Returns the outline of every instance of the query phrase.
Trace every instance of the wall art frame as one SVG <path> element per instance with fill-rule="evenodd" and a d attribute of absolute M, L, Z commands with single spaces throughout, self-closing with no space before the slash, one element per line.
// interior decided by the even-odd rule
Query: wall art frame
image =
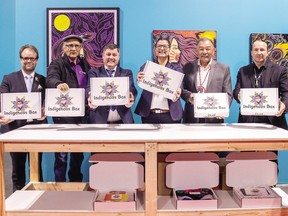
<path fill-rule="evenodd" d="M 71 34 L 81 36 L 84 40 L 80 55 L 85 56 L 92 68 L 103 66 L 102 51 L 105 45 L 109 43 L 114 43 L 119 45 L 120 40 L 119 37 L 120 28 L 119 26 L 120 8 L 46 8 L 47 22 L 47 67 L 52 60 L 58 58 L 63 55 L 62 47 L 63 45 L 63 38 Z"/>

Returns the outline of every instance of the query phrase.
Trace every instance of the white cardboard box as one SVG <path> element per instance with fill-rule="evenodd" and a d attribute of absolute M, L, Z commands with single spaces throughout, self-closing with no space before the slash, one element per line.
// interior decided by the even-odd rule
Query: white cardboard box
<path fill-rule="evenodd" d="M 273 115 L 272 116 L 276 114 L 278 110 L 278 88 L 244 88 L 240 90 L 240 99 L 241 97 L 240 110 L 242 115 L 269 116 Z"/>
<path fill-rule="evenodd" d="M 45 115 L 50 116 L 84 116 L 85 114 L 85 89 L 81 88 L 70 88 L 69 91 L 64 93 L 59 90 L 55 88 L 46 89 L 45 100 Z"/>
<path fill-rule="evenodd" d="M 219 116 L 228 117 L 229 115 L 229 104 L 228 97 L 227 93 L 197 93 L 195 94 L 194 95 L 194 116 L 197 118 L 206 118 Z"/>
<path fill-rule="evenodd" d="M 147 62 L 144 69 L 143 70 L 144 74 L 144 78 L 138 83 L 138 86 L 146 90 L 172 100 L 175 99 L 176 95 L 175 96 L 176 91 L 180 88 L 182 81 L 184 77 L 184 74 L 180 72 L 166 67 L 150 61 L 147 61 Z"/>
<path fill-rule="evenodd" d="M 219 165 L 211 161 L 218 161 L 219 157 L 214 153 L 172 153 L 167 156 L 166 162 L 174 162 L 166 166 L 166 183 L 168 187 L 173 189 L 172 201 L 177 209 L 183 210 L 200 209 L 217 209 L 218 203 L 218 197 L 214 192 L 212 188 L 218 186 L 219 182 Z M 176 190 L 199 189 L 197 188 L 208 188 L 212 191 L 214 199 L 210 200 L 177 200 Z"/>
<path fill-rule="evenodd" d="M 144 160 L 143 156 L 139 154 L 133 153 L 110 153 L 104 154 L 98 153 L 90 156 L 89 162 L 97 162 L 90 167 L 89 179 L 89 183 L 91 188 L 95 189 L 96 193 L 93 205 L 95 211 L 135 211 L 142 205 L 140 201 L 139 196 L 137 189 L 142 188 L 144 184 L 144 166 L 136 162 L 143 162 Z M 104 197 L 109 191 L 124 191 L 129 194 L 133 194 L 133 199 L 128 201 L 104 201 L 100 202 L 96 200 L 100 197 Z"/>
<path fill-rule="evenodd" d="M 3 115 L 8 119 L 37 119 L 41 118 L 42 114 L 41 109 L 41 93 L 39 92 L 32 92 L 28 93 L 21 92 L 17 93 L 2 93 L 1 96 L 1 110 Z"/>
<path fill-rule="evenodd" d="M 244 208 L 265 207 L 281 207 L 282 199 L 279 195 L 272 190 L 270 187 L 277 184 L 277 164 L 270 160 L 277 160 L 277 155 L 272 152 L 234 152 L 229 154 L 226 158 L 227 161 L 233 161 L 226 165 L 226 181 L 227 185 L 233 187 L 233 197 L 240 207 Z"/>
<path fill-rule="evenodd" d="M 129 101 L 129 77 L 94 77 L 90 79 L 91 91 L 91 103 L 98 106 L 117 105 L 124 105 L 128 103 Z"/>

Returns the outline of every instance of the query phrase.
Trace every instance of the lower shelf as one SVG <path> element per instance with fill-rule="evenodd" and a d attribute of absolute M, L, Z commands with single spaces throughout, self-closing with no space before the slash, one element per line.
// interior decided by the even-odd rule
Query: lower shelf
<path fill-rule="evenodd" d="M 53 212 L 57 213 L 53 216 L 64 214 L 65 212 L 65 216 L 73 212 L 83 213 L 83 215 L 119 215 L 120 213 L 112 210 L 109 212 L 93 212 L 93 201 L 95 197 L 95 191 L 88 191 L 89 189 L 86 183 L 31 183 L 22 190 L 14 193 L 6 199 L 6 215 L 18 215 L 19 212 L 32 216 L 35 212 L 42 212 L 48 215 Z M 154 216 L 189 216 L 193 211 L 193 215 L 209 216 L 218 215 L 259 215 L 288 216 L 288 206 L 283 198 L 283 206 L 280 208 L 264 208 L 262 207 L 250 209 L 243 209 L 239 207 L 232 197 L 232 191 L 228 191 L 216 190 L 215 192 L 219 199 L 217 209 L 201 210 L 197 209 L 185 210 L 177 210 L 173 203 L 170 196 L 158 196 L 158 209 Z M 144 204 L 134 212 L 120 212 L 123 216 L 145 215 Z M 281 187 L 287 196 L 288 187 Z M 144 203 L 144 192 L 141 202 Z M 78 214 L 70 214 L 74 216 Z"/>

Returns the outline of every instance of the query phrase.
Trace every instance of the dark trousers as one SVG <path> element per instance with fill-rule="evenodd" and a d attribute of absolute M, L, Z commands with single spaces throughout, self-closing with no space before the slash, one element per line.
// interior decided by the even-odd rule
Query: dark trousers
<path fill-rule="evenodd" d="M 169 112 L 165 113 L 155 113 L 151 112 L 148 117 L 142 117 L 142 123 L 159 124 L 177 123 L 181 123 L 181 120 L 177 121 L 174 121 L 171 117 L 170 113 Z"/>
<path fill-rule="evenodd" d="M 17 190 L 21 190 L 25 185 L 26 179 L 25 164 L 28 157 L 29 160 L 29 155 L 27 158 L 28 153 L 18 152 L 13 152 L 11 153 L 10 153 L 12 161 L 12 176 L 13 188 L 13 192 Z M 43 181 L 42 170 L 41 161 L 42 163 L 42 153 L 39 153 L 39 167 L 40 177 L 40 181 Z"/>
<path fill-rule="evenodd" d="M 70 153 L 70 161 L 68 175 L 70 183 L 71 182 L 82 182 L 83 176 L 81 172 L 81 167 L 84 157 L 83 153 Z M 56 153 L 55 154 L 55 161 L 54 165 L 55 181 L 58 182 L 66 182 L 66 174 L 68 157 L 68 153 L 66 152 L 58 152 Z"/>

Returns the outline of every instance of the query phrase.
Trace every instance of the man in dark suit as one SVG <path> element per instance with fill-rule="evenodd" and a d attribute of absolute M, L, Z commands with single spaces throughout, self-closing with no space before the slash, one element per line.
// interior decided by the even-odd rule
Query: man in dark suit
<path fill-rule="evenodd" d="M 213 57 L 215 53 L 215 47 L 213 41 L 207 38 L 200 38 L 197 44 L 198 59 L 188 63 L 183 67 L 183 71 L 185 74 L 183 82 L 183 90 L 181 95 L 182 99 L 186 102 L 185 105 L 183 121 L 185 123 L 223 123 L 224 121 L 223 117 L 219 116 L 212 118 L 194 118 L 194 93 L 227 93 L 229 102 L 230 105 L 233 99 L 232 92 L 231 79 L 230 70 L 229 66 L 213 60 Z"/>
<path fill-rule="evenodd" d="M 91 69 L 89 72 L 89 82 L 87 90 L 86 90 L 88 98 L 88 104 L 90 108 L 89 117 L 89 123 L 104 124 L 109 123 L 113 124 L 126 123 L 124 124 L 134 123 L 132 113 L 130 107 L 134 104 L 134 99 L 137 95 L 137 91 L 134 85 L 133 76 L 132 71 L 128 69 L 124 69 L 118 66 L 120 58 L 120 52 L 119 47 L 115 44 L 109 44 L 104 47 L 103 52 L 103 60 L 104 66 L 96 69 Z M 129 103 L 125 105 L 115 106 L 97 106 L 97 104 L 91 104 L 91 100 L 88 95 L 90 91 L 90 79 L 95 77 L 129 77 L 129 86 L 130 92 Z"/>
<path fill-rule="evenodd" d="M 241 88 L 278 88 L 279 96 L 279 110 L 275 116 L 244 116 L 239 113 L 238 123 L 266 123 L 274 125 L 282 128 L 287 129 L 287 123 L 285 117 L 285 111 L 288 112 L 288 86 L 287 69 L 274 63 L 267 59 L 268 53 L 267 48 L 267 44 L 262 40 L 255 40 L 252 45 L 251 55 L 253 59 L 253 63 L 246 66 L 240 68 L 237 77 L 237 81 L 233 93 L 234 99 L 240 104 L 240 95 L 239 93 Z"/>
<path fill-rule="evenodd" d="M 63 56 L 51 62 L 47 70 L 47 78 L 46 82 L 47 88 L 56 88 L 61 91 L 65 92 L 69 90 L 69 88 L 86 88 L 88 80 L 88 71 L 90 70 L 90 66 L 86 59 L 80 56 L 80 51 L 82 47 L 83 39 L 76 35 L 71 35 L 64 38 L 63 48 L 64 54 Z M 81 171 L 81 167 L 83 159 L 83 153 L 70 153 L 70 168 L 68 174 L 70 182 L 81 182 L 83 178 Z M 60 182 L 66 182 L 66 173 L 67 167 L 68 153 L 64 152 L 57 153 L 55 155 L 54 174 L 55 172 L 55 181 Z M 84 117 L 53 117 L 53 122 L 56 124 L 77 124 L 86 123 L 86 116 Z"/>
<path fill-rule="evenodd" d="M 180 99 L 179 101 L 181 91 L 180 87 L 176 93 L 176 97 L 173 101 L 164 97 L 160 95 L 154 94 L 146 90 L 143 90 L 140 98 L 135 110 L 135 113 L 141 116 L 142 119 L 142 123 L 153 123 L 157 124 L 164 123 L 180 123 L 182 118 L 183 110 Z M 157 61 L 158 64 L 180 72 L 182 71 L 178 64 L 173 63 L 169 63 L 169 59 L 170 45 L 169 39 L 167 35 L 161 35 L 158 39 L 155 44 L 154 50 Z M 137 81 L 139 82 L 145 76 L 143 71 L 145 64 L 140 68 L 140 71 L 137 76 Z"/>
<path fill-rule="evenodd" d="M 35 70 L 38 60 L 39 56 L 37 48 L 32 45 L 25 45 L 21 47 L 19 52 L 21 64 L 22 66 L 21 70 L 4 76 L 0 89 L 0 93 L 6 93 L 29 92 L 41 92 L 42 103 L 44 102 L 45 86 L 45 77 L 35 72 Z M 12 171 L 13 191 L 22 189 L 25 185 L 26 180 L 25 171 L 25 164 L 27 156 L 27 153 L 11 153 L 12 163 Z M 42 119 L 24 120 L 6 120 L 4 125 L 1 126 L 1 132 L 4 133 L 10 131 L 28 124 L 35 124 L 48 123 L 44 115 Z M 41 157 L 40 153 L 40 167 L 40 180 L 42 180 Z M 32 88 L 29 84 L 29 79 L 33 79 Z"/>

